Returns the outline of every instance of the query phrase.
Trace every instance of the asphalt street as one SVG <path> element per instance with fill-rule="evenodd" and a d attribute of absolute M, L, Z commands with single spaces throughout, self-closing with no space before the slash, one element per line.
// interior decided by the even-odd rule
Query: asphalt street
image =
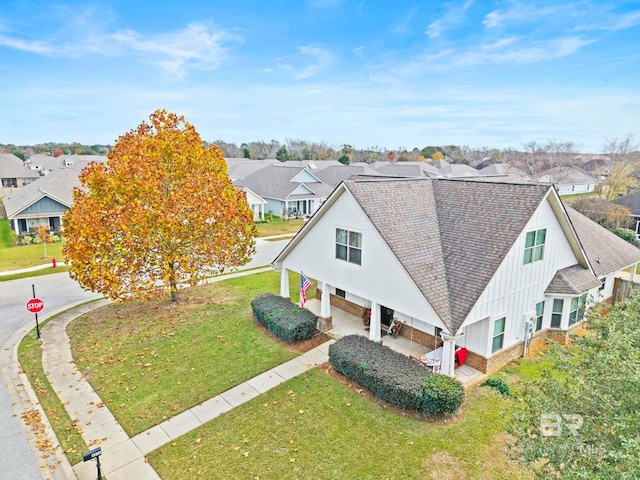
<path fill-rule="evenodd" d="M 100 295 L 83 290 L 76 282 L 70 279 L 67 273 L 62 273 L 2 282 L 0 284 L 0 346 L 7 348 L 5 344 L 11 335 L 26 324 L 32 323 L 35 328 L 35 317 L 25 309 L 26 302 L 33 297 L 32 285 L 35 287 L 36 296 L 44 302 L 45 306 L 42 312 L 38 314 L 40 320 L 55 312 L 75 303 L 100 297 Z M 42 478 L 41 474 L 28 442 L 22 425 L 13 407 L 6 385 L 1 381 L 0 390 L 0 480 L 32 480 Z M 280 240 L 272 241 L 257 239 L 256 252 L 250 263 L 244 267 L 248 268 L 269 265 L 286 245 L 289 240 Z"/>

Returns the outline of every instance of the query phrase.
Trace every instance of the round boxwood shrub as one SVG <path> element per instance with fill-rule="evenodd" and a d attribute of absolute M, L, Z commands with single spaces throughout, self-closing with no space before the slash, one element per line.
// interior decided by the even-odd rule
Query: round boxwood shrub
<path fill-rule="evenodd" d="M 421 404 L 423 415 L 426 417 L 432 415 L 439 417 L 457 412 L 464 401 L 464 389 L 460 381 L 444 375 L 428 375 L 422 384 L 422 400 Z"/>

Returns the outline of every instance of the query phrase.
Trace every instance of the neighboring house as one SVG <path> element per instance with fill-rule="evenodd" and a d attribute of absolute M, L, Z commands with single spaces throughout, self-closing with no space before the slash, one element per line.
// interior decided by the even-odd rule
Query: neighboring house
<path fill-rule="evenodd" d="M 265 206 L 268 202 L 247 187 L 241 188 L 245 193 L 246 198 L 249 205 L 253 213 L 253 217 L 254 221 L 264 221 L 265 217 Z"/>
<path fill-rule="evenodd" d="M 326 199 L 333 189 L 333 187 L 324 183 L 306 167 L 289 166 L 285 164 L 279 165 L 269 165 L 235 182 L 236 186 L 241 189 L 247 188 L 266 201 L 265 210 L 269 213 L 286 218 L 294 217 L 302 215 L 309 216 L 314 214 L 322 202 Z"/>
<path fill-rule="evenodd" d="M 453 376 L 455 344 L 466 347 L 470 351 L 466 364 L 482 372 L 491 373 L 522 354 L 527 325 L 533 326 L 532 344 L 551 338 L 562 342 L 582 319 L 588 302 L 611 297 L 616 272 L 640 262 L 640 250 L 563 204 L 555 189 L 547 185 L 518 184 L 446 179 L 351 179 L 341 184 L 274 261 L 272 266 L 281 272 L 281 296 L 289 296 L 288 271 L 296 271 L 316 280 L 321 294 L 321 316 L 325 324 L 331 324 L 331 309 L 339 307 L 357 314 L 364 308 L 371 308 L 370 340 L 380 341 L 380 327 L 396 318 L 404 323 L 400 334 L 431 348 L 442 338 L 443 343 L 442 373 Z"/>
<path fill-rule="evenodd" d="M 568 167 L 562 168 L 558 167 L 542 172 L 538 180 L 541 183 L 545 183 L 554 185 L 560 196 L 564 195 L 579 194 L 593 192 L 596 184 L 596 179 L 585 171 L 577 167 Z"/>
<path fill-rule="evenodd" d="M 40 178 L 39 173 L 33 171 L 26 167 L 23 161 L 13 154 L 0 154 L 0 175 L 1 187 L 8 190 L 3 190 L 3 194 L 7 194 L 11 192 L 11 189 L 23 187 Z"/>
<path fill-rule="evenodd" d="M 640 240 L 640 190 L 623 196 L 612 200 L 612 203 L 622 206 L 626 208 L 630 211 L 630 217 L 632 221 L 632 228 L 636 233 L 638 239 Z"/>
<path fill-rule="evenodd" d="M 78 172 L 70 168 L 60 168 L 5 197 L 4 200 L 7 216 L 11 224 L 11 228 L 18 234 L 29 231 L 36 231 L 39 226 L 44 225 L 56 231 L 60 231 L 62 215 L 71 207 L 73 201 L 72 194 L 73 188 L 80 185 L 78 177 Z"/>
<path fill-rule="evenodd" d="M 108 157 L 99 155 L 60 155 L 56 157 L 43 154 L 35 154 L 26 160 L 25 163 L 31 170 L 39 171 L 42 175 L 46 175 L 51 172 L 61 168 L 70 167 L 77 164 L 84 166 L 91 162 L 106 163 Z"/>

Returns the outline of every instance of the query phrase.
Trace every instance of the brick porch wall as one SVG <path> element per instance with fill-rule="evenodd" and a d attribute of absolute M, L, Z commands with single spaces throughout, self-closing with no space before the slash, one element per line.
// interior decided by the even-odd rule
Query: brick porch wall
<path fill-rule="evenodd" d="M 364 307 L 337 296 L 333 294 L 330 294 L 330 306 L 338 308 L 346 312 L 361 319 Z M 322 300 L 322 292 L 320 289 L 316 289 L 316 297 L 318 300 Z"/>
<path fill-rule="evenodd" d="M 521 341 L 506 349 L 500 351 L 488 358 L 469 350 L 465 364 L 483 373 L 488 374 L 494 373 L 512 361 L 522 356 L 524 342 Z M 547 338 L 565 346 L 570 342 L 569 336 L 572 331 L 582 326 L 583 321 L 574 325 L 567 331 L 552 329 L 545 330 L 537 334 L 530 340 L 527 355 L 542 348 Z M 443 344 L 442 339 L 405 324 L 400 331 L 401 336 L 425 347 L 431 349 L 439 347 Z M 363 307 L 340 297 L 330 294 L 330 303 L 332 307 L 338 308 L 358 317 L 362 316 Z M 320 289 L 316 289 L 316 299 L 322 299 L 322 293 Z"/>

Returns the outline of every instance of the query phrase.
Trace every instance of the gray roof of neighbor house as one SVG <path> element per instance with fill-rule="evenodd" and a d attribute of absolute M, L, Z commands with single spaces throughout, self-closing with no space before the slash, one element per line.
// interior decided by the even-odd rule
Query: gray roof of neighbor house
<path fill-rule="evenodd" d="M 13 154 L 0 154 L 0 178 L 39 178 L 40 174 L 36 171 L 34 171 L 25 166 L 22 160 Z"/>
<path fill-rule="evenodd" d="M 557 271 L 544 293 L 550 295 L 556 294 L 565 295 L 576 295 L 584 293 L 585 291 L 599 286 L 600 282 L 593 275 L 589 269 L 579 265 L 573 265 Z"/>
<path fill-rule="evenodd" d="M 595 183 L 595 178 L 593 177 L 585 171 L 577 167 L 569 166 L 571 167 L 561 168 L 559 167 L 547 170 L 541 173 L 538 180 L 543 183 L 572 184 L 586 184 Z"/>
<path fill-rule="evenodd" d="M 640 190 L 639 190 L 615 199 L 611 202 L 620 205 L 628 209 L 633 216 L 640 216 Z"/>
<path fill-rule="evenodd" d="M 533 214 L 550 190 L 548 186 L 440 179 L 386 180 L 383 186 L 376 180 L 344 182 L 347 187 L 401 263 L 450 331 L 456 332 L 493 276 L 509 250 Z"/>
<path fill-rule="evenodd" d="M 370 167 L 362 165 L 343 165 L 333 165 L 314 172 L 313 173 L 316 177 L 326 184 L 335 187 L 343 181 L 348 179 L 354 175 L 370 175 L 375 176 L 380 174 Z"/>
<path fill-rule="evenodd" d="M 588 260 L 594 272 L 598 277 L 618 271 L 636 263 L 640 262 L 640 249 L 637 248 L 570 207 L 566 205 L 566 210 L 570 220 L 579 238 Z"/>
<path fill-rule="evenodd" d="M 238 179 L 235 183 L 238 187 L 247 187 L 261 197 L 282 200 L 290 199 L 296 189 L 303 184 L 314 193 L 308 194 L 295 194 L 297 198 L 325 198 L 333 191 L 334 187 L 321 182 L 295 182 L 291 181 L 306 168 L 284 165 L 269 165 L 249 175 L 242 179 Z M 315 171 L 310 173 L 315 176 Z"/>
<path fill-rule="evenodd" d="M 60 168 L 53 171 L 30 184 L 17 190 L 10 195 L 4 198 L 5 206 L 8 218 L 12 218 L 42 198 L 46 196 L 66 206 L 70 207 L 73 202 L 72 192 L 73 188 L 80 185 L 77 172 L 69 168 Z"/>

